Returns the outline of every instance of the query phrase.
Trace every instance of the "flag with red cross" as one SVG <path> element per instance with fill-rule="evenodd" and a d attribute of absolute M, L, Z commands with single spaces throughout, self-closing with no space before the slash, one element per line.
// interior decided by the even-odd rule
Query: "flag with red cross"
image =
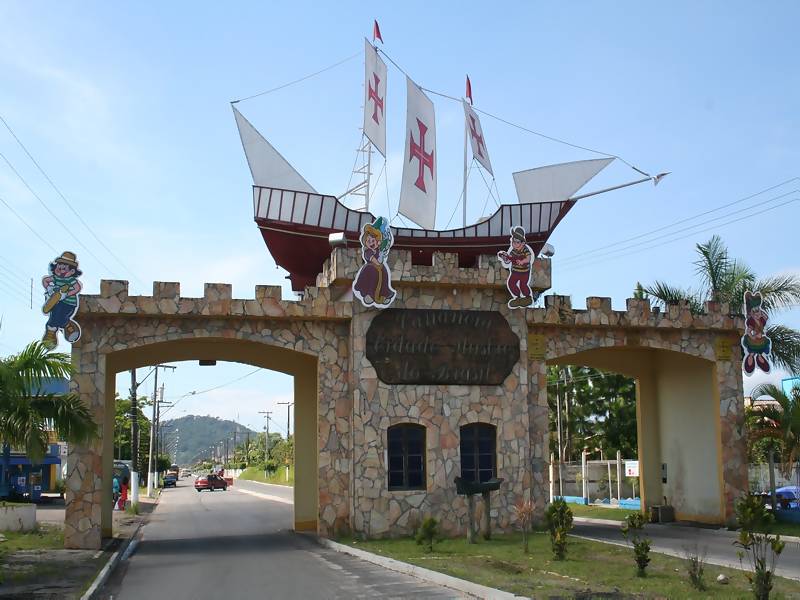
<path fill-rule="evenodd" d="M 387 67 L 378 54 L 376 48 L 365 38 L 365 55 L 364 114 L 363 129 L 364 133 L 378 151 L 385 157 L 386 153 L 386 125 L 385 121 L 386 109 Z"/>
<path fill-rule="evenodd" d="M 470 140 L 473 157 L 493 176 L 493 173 L 484 135 L 479 117 L 468 101 L 462 100 L 465 116 L 465 124 L 467 135 Z"/>
<path fill-rule="evenodd" d="M 437 169 L 435 117 L 433 103 L 413 81 L 407 77 L 407 116 L 405 136 L 405 152 L 399 208 L 399 212 L 425 229 L 433 229 L 435 225 L 437 190 Z"/>

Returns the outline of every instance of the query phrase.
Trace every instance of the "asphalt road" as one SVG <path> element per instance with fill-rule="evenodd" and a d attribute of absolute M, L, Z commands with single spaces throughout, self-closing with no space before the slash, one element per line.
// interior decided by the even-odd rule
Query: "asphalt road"
<path fill-rule="evenodd" d="M 141 540 L 130 557 L 121 564 L 101 594 L 101 599 L 136 600 L 163 598 L 171 600 L 234 599 L 295 599 L 411 598 L 428 599 L 461 598 L 460 593 L 421 581 L 319 546 L 310 539 L 292 532 L 292 490 L 281 486 L 271 486 L 238 480 L 228 491 L 195 492 L 191 479 L 181 479 L 177 488 L 164 490 L 156 509 L 143 529 Z"/>
<path fill-rule="evenodd" d="M 651 550 L 684 557 L 686 548 L 692 548 L 696 545 L 701 551 L 705 550 L 708 563 L 740 568 L 737 550 L 732 543 L 736 538 L 736 534 L 723 529 L 712 529 L 674 525 L 648 524 L 645 528 L 646 535 L 651 541 Z M 626 543 L 620 532 L 620 525 L 580 523 L 575 521 L 572 534 L 596 540 L 624 544 Z M 800 543 L 787 541 L 785 548 L 778 560 L 777 574 L 789 578 L 800 580 Z"/>

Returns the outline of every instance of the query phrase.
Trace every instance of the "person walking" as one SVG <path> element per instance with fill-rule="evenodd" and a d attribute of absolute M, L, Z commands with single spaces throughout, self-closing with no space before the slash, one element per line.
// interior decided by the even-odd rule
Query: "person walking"
<path fill-rule="evenodd" d="M 118 510 L 117 506 L 120 496 L 120 483 L 119 476 L 115 475 L 113 478 L 112 486 L 113 506 L 113 510 Z"/>
<path fill-rule="evenodd" d="M 118 503 L 118 509 L 122 511 L 125 510 L 128 497 L 129 480 L 127 476 L 124 476 L 122 482 L 120 491 L 120 495 Z"/>

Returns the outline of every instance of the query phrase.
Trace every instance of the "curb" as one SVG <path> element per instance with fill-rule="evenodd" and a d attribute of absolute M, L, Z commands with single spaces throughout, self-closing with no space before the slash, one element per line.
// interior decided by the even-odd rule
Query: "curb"
<path fill-rule="evenodd" d="M 612 520 L 608 519 L 604 519 L 585 517 L 573 517 L 573 521 L 577 523 L 604 525 L 614 526 L 621 527 L 624 521 Z"/>
<path fill-rule="evenodd" d="M 382 556 L 316 536 L 309 536 L 322 546 L 329 548 L 338 552 L 348 554 L 358 558 L 397 572 L 412 576 L 418 579 L 455 590 L 466 594 L 474 598 L 493 600 L 513 600 L 520 597 L 505 591 L 481 585 L 394 559 Z"/>
<path fill-rule="evenodd" d="M 93 582 L 86 592 L 81 596 L 80 600 L 91 600 L 94 596 L 107 581 L 122 558 L 126 554 L 129 547 L 140 531 L 144 523 L 140 522 L 131 536 L 125 540 L 109 559 L 95 578 Z"/>

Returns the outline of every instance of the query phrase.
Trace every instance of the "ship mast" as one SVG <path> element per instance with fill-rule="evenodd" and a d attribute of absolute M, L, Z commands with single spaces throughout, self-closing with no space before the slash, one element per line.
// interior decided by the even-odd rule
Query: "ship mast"
<path fill-rule="evenodd" d="M 362 137 L 359 148 L 356 150 L 357 154 L 357 163 L 352 171 L 352 175 L 363 177 L 361 181 L 343 193 L 339 198 L 339 200 L 349 195 L 364 197 L 364 205 L 355 208 L 355 210 L 362 210 L 369 211 L 371 168 L 371 158 L 373 150 L 372 143 L 363 133 L 362 128 Z M 359 166 L 358 161 L 359 155 L 364 157 Z"/>

